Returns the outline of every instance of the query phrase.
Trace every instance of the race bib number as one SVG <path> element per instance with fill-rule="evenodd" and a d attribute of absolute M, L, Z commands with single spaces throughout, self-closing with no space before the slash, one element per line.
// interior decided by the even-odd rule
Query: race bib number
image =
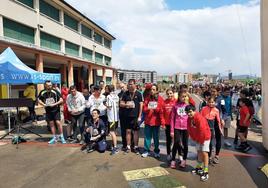
<path fill-rule="evenodd" d="M 177 109 L 177 113 L 179 116 L 183 116 L 186 115 L 185 108 L 183 107 L 184 108 L 179 108 Z"/>
<path fill-rule="evenodd" d="M 127 105 L 131 106 L 129 107 L 131 108 L 135 108 L 135 104 L 134 101 L 127 101 Z"/>
<path fill-rule="evenodd" d="M 221 101 L 221 105 L 225 105 L 225 100 L 222 99 Z"/>
<path fill-rule="evenodd" d="M 150 101 L 148 104 L 148 109 L 156 109 L 158 104 L 156 101 Z"/>
<path fill-rule="evenodd" d="M 50 105 L 55 103 L 55 102 L 54 98 L 47 98 L 45 103 L 47 104 L 45 105 Z"/>

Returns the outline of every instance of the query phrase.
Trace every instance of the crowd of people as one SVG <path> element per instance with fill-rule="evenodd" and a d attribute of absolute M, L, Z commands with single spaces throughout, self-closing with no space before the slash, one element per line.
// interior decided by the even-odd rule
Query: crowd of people
<path fill-rule="evenodd" d="M 118 84 L 117 89 L 112 85 L 108 85 L 104 86 L 104 82 L 100 80 L 99 85 L 91 85 L 80 93 L 74 85 L 68 88 L 63 84 L 61 90 L 55 88 L 49 80 L 45 82 L 45 89 L 40 92 L 38 98 L 39 104 L 45 107 L 46 113 L 46 119 L 51 128 L 53 138 L 47 143 L 54 144 L 59 141 L 64 144 L 68 142 L 81 144 L 81 150 L 89 153 L 96 150 L 100 152 L 105 152 L 109 147 L 112 156 L 119 152 L 117 135 L 119 124 L 122 141 L 122 146 L 121 150 L 126 154 L 133 152 L 145 158 L 153 154 L 153 157 L 160 158 L 159 139 L 159 133 L 161 128 L 165 131 L 166 139 L 166 158 L 170 165 L 170 168 L 185 168 L 187 163 L 188 149 L 188 143 L 189 137 L 195 143 L 198 155 L 196 166 L 191 173 L 200 175 L 201 181 L 205 181 L 209 178 L 208 171 L 209 164 L 218 164 L 220 161 L 220 152 L 222 145 L 222 139 L 227 147 L 233 146 L 228 141 L 228 130 L 231 126 L 231 122 L 235 113 L 236 117 L 236 136 L 233 143 L 236 149 L 245 152 L 249 151 L 251 147 L 247 141 L 248 128 L 253 120 L 255 112 L 252 100 L 252 91 L 247 87 L 238 88 L 227 85 L 206 85 L 201 87 L 199 94 L 202 100 L 198 106 L 189 91 L 189 87 L 184 84 L 180 85 L 177 92 L 170 88 L 166 89 L 164 93 L 160 92 L 157 85 L 149 83 L 145 85 L 144 89 L 137 87 L 135 80 L 130 79 L 127 84 L 123 83 Z M 67 137 L 64 137 L 61 120 L 60 106 L 63 105 L 64 120 L 67 125 Z M 144 148 L 141 152 L 139 145 L 140 127 L 144 124 Z M 107 142 L 106 137 L 111 136 L 111 143 Z M 151 152 L 152 144 L 153 139 L 153 152 Z M 259 93 L 255 92 L 255 95 L 259 97 Z M 56 134 L 56 126 L 59 133 L 60 134 Z M 178 160 L 175 159 L 178 153 Z M 240 141 L 238 145 L 238 137 Z"/>

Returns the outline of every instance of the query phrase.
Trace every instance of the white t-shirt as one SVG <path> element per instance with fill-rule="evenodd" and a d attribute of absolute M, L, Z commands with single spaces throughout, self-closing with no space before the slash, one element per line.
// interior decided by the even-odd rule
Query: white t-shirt
<path fill-rule="evenodd" d="M 107 111 L 108 121 L 110 122 L 114 122 L 118 121 L 118 116 L 119 112 L 118 114 L 119 108 L 119 98 L 117 94 L 113 92 L 114 93 L 110 93 L 107 97 L 106 103 L 107 105 Z"/>
<path fill-rule="evenodd" d="M 87 103 L 86 107 L 87 106 L 89 109 L 90 107 L 90 112 L 91 114 L 94 109 L 98 109 L 100 112 L 100 116 L 102 116 L 106 114 L 106 106 L 104 104 L 105 100 L 106 100 L 104 95 L 101 95 L 97 98 L 94 97 L 94 95 L 91 95 L 88 100 Z"/>

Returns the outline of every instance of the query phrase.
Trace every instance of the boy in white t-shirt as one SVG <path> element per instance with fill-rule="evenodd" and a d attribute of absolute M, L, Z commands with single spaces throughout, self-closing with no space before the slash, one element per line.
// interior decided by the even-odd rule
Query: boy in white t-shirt
<path fill-rule="evenodd" d="M 107 111 L 108 121 L 109 122 L 108 127 L 109 132 L 112 138 L 113 146 L 111 155 L 117 154 L 118 152 L 117 143 L 116 130 L 118 126 L 119 105 L 119 98 L 117 94 L 115 93 L 113 84 L 108 86 L 109 94 L 106 100 Z"/>

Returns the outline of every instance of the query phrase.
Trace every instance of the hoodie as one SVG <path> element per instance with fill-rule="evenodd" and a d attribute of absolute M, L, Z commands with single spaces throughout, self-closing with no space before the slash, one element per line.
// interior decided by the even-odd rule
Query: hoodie
<path fill-rule="evenodd" d="M 178 102 L 180 103 L 176 103 L 172 110 L 171 115 L 171 119 L 170 123 L 171 127 L 171 133 L 174 133 L 174 129 L 183 130 L 187 130 L 187 124 L 188 116 L 185 111 L 185 106 L 186 108 L 187 104 L 183 102 Z"/>
<path fill-rule="evenodd" d="M 174 106 L 176 102 L 176 99 L 174 98 L 170 99 L 166 99 L 164 102 L 163 112 L 165 121 L 165 125 L 170 125 L 171 115 L 172 109 Z"/>

